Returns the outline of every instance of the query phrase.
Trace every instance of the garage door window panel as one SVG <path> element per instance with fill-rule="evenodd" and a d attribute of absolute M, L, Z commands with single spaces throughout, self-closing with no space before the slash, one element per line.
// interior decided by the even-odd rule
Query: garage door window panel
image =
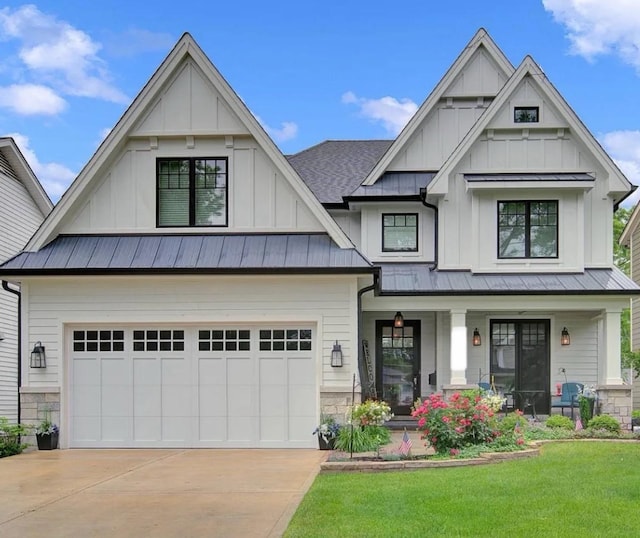
<path fill-rule="evenodd" d="M 104 352 L 120 352 L 124 351 L 124 330 L 75 330 L 73 333 L 73 348 L 74 352 L 95 352 L 99 351 Z"/>
<path fill-rule="evenodd" d="M 225 330 L 200 330 L 198 333 L 198 347 L 199 351 L 251 351 L 251 346 L 250 342 L 251 336 L 250 330 L 234 329 L 227 329 Z"/>
<path fill-rule="evenodd" d="M 261 351 L 311 351 L 312 347 L 311 342 L 311 329 L 264 329 L 259 332 L 260 342 L 259 347 Z"/>
<path fill-rule="evenodd" d="M 133 330 L 133 351 L 163 351 L 167 352 L 174 351 L 184 351 L 185 347 L 184 340 L 184 330 L 170 330 L 163 329 L 159 330 Z"/>

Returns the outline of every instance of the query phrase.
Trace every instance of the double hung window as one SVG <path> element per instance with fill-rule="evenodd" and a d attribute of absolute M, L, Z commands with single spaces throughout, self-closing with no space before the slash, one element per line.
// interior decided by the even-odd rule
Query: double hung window
<path fill-rule="evenodd" d="M 558 258 L 558 203 L 555 199 L 551 201 L 498 201 L 498 258 Z"/>
<path fill-rule="evenodd" d="M 404 252 L 402 251 L 415 252 L 418 250 L 418 213 L 413 213 L 404 214 L 382 214 L 382 248 L 383 252 Z"/>
<path fill-rule="evenodd" d="M 228 191 L 227 187 L 228 171 L 228 162 L 226 158 L 212 157 L 208 158 L 162 158 L 157 160 L 157 225 L 161 227 L 228 226 Z"/>

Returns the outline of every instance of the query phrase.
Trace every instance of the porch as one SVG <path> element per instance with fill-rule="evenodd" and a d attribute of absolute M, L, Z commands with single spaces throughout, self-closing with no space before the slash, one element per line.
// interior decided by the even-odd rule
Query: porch
<path fill-rule="evenodd" d="M 363 397 L 375 395 L 387 401 L 396 415 L 408 415 L 415 400 L 436 392 L 451 392 L 477 387 L 479 383 L 489 383 L 500 393 L 511 395 L 515 409 L 530 408 L 533 399 L 537 415 L 547 415 L 554 411 L 549 404 L 563 382 L 579 382 L 597 392 L 599 411 L 616 416 L 625 429 L 630 427 L 631 387 L 623 384 L 620 362 L 620 315 L 629 298 L 580 296 L 561 297 L 537 296 L 428 297 L 424 296 L 367 297 L 362 304 L 362 339 L 367 341 L 371 368 L 375 374 L 374 394 L 364 384 Z M 403 327 L 394 326 L 394 318 L 399 311 L 402 315 Z"/>

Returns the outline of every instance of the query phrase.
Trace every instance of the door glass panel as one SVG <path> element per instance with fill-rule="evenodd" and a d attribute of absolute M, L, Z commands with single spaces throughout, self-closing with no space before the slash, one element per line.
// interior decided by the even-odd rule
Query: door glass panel
<path fill-rule="evenodd" d="M 496 388 L 500 392 L 511 392 L 515 387 L 515 349 L 516 351 L 515 327 L 515 323 L 503 323 L 493 322 L 491 330 L 491 375 Z"/>
<path fill-rule="evenodd" d="M 393 335 L 382 339 L 382 397 L 393 408 L 400 406 L 411 406 L 414 401 L 414 338 L 405 338 L 405 334 L 413 334 L 413 327 L 406 327 L 402 329 L 393 329 Z"/>

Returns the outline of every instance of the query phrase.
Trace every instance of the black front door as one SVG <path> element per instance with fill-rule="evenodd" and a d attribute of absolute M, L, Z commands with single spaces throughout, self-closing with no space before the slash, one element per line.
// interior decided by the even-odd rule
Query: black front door
<path fill-rule="evenodd" d="M 404 328 L 394 328 L 392 320 L 377 320 L 376 325 L 376 382 L 379 396 L 390 405 L 392 412 L 396 415 L 409 415 L 413 404 L 420 395 L 420 321 L 414 320 L 404 320 Z"/>
<path fill-rule="evenodd" d="M 550 357 L 550 345 L 549 340 L 550 324 L 549 320 L 491 320 L 491 374 L 497 389 L 501 392 L 513 395 L 516 408 L 523 410 L 529 410 L 544 414 L 549 414 L 550 398 L 549 379 Z"/>

